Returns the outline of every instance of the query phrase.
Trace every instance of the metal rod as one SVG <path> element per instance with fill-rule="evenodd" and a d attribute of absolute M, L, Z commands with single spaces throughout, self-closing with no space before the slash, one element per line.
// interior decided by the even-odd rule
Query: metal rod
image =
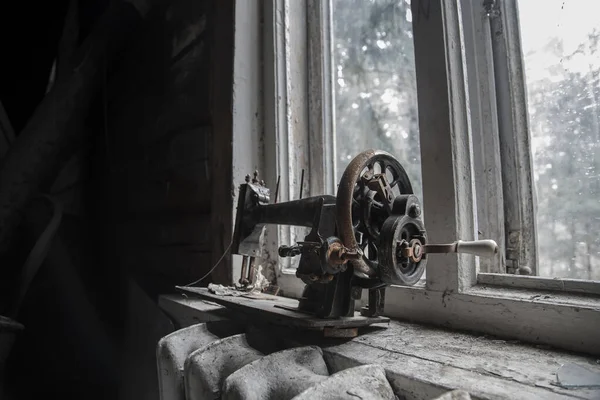
<path fill-rule="evenodd" d="M 239 282 L 240 284 L 244 284 L 244 280 L 246 279 L 249 261 L 249 257 L 247 256 L 243 256 L 242 261 L 240 277 Z"/>
<path fill-rule="evenodd" d="M 299 195 L 299 199 L 302 199 L 303 185 L 304 178 L 304 174 L 305 170 L 303 168 L 301 174 L 300 190 Z"/>
<path fill-rule="evenodd" d="M 280 175 L 278 175 L 276 187 L 274 199 L 274 204 L 276 204 L 278 200 L 278 196 L 280 183 Z"/>
<path fill-rule="evenodd" d="M 256 276 L 255 259 L 256 258 L 251 256 L 249 259 L 249 264 L 248 268 L 247 277 L 248 284 L 253 284 L 255 280 Z"/>

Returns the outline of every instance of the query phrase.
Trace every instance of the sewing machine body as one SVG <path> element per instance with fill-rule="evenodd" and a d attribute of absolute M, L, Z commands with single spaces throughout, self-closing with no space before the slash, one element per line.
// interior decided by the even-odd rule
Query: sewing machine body
<path fill-rule="evenodd" d="M 368 150 L 358 155 L 347 167 L 340 182 L 337 196 L 323 195 L 285 202 L 270 204 L 270 190 L 256 178 L 247 177 L 240 189 L 232 251 L 244 256 L 244 265 L 253 263 L 252 259 L 257 256 L 266 224 L 302 226 L 312 228 L 304 240 L 293 245 L 280 245 L 279 257 L 300 257 L 296 274 L 306 285 L 297 310 L 326 320 L 353 317 L 355 312 L 355 301 L 359 299 L 364 289 L 369 292 L 368 306 L 361 309 L 361 316 L 376 317 L 382 314 L 385 301 L 385 288 L 391 284 L 414 285 L 423 275 L 428 253 L 466 252 L 478 255 L 492 255 L 498 250 L 494 241 L 463 242 L 441 245 L 429 245 L 426 230 L 421 217 L 421 204 L 414 194 L 410 181 L 403 167 L 392 155 L 382 151 Z M 249 279 L 241 278 L 247 284 Z"/>

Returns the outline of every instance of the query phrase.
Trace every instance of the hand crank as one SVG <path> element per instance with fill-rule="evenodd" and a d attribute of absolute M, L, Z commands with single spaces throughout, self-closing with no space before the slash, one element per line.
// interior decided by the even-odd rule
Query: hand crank
<path fill-rule="evenodd" d="M 419 262 L 424 254 L 432 254 L 455 253 L 470 254 L 482 257 L 492 257 L 499 251 L 498 246 L 495 241 L 490 240 L 463 241 L 459 240 L 448 244 L 427 244 L 423 245 L 418 239 L 412 239 L 409 244 L 405 241 L 400 242 L 400 247 L 402 255 L 409 258 L 414 262 Z"/>

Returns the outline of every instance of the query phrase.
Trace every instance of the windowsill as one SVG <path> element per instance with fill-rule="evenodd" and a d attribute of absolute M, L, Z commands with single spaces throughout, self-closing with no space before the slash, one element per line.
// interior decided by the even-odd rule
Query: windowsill
<path fill-rule="evenodd" d="M 462 294 L 469 295 L 516 300 L 542 304 L 555 305 L 561 305 L 585 308 L 592 310 L 600 311 L 600 296 L 594 294 L 572 293 L 549 290 L 528 288 L 498 287 L 498 286 L 478 284 Z"/>
<path fill-rule="evenodd" d="M 380 364 L 386 368 L 389 380 L 396 392 L 405 394 L 406 398 L 430 398 L 452 389 L 462 389 L 468 391 L 474 398 L 489 399 L 496 398 L 543 399 L 558 398 L 580 398 L 591 399 L 600 397 L 600 389 L 566 389 L 556 386 L 556 372 L 562 364 L 573 363 L 600 370 L 597 358 L 564 352 L 543 346 L 535 346 L 513 341 L 500 340 L 489 337 L 433 328 L 406 322 L 392 321 L 386 329 L 373 328 L 356 338 L 340 344 L 321 343 L 326 359 L 341 369 L 361 364 Z M 161 296 L 159 303 L 162 309 L 182 326 L 228 317 L 228 312 L 221 306 L 198 299 L 177 295 Z"/>
<path fill-rule="evenodd" d="M 391 286 L 386 290 L 385 313 L 388 317 L 448 328 L 494 335 L 539 345 L 548 345 L 565 350 L 600 355 L 600 296 L 592 294 L 574 293 L 552 289 L 547 285 L 558 281 L 549 279 L 525 279 L 529 287 L 515 287 L 478 284 L 462 292 L 430 290 L 423 285 L 407 286 Z M 294 276 L 281 274 L 277 279 L 285 297 L 300 298 L 304 284 Z M 356 302 L 357 310 L 366 304 L 368 296 L 364 292 L 362 299 Z"/>
<path fill-rule="evenodd" d="M 386 290 L 385 315 L 401 320 L 406 320 L 443 327 L 487 334 L 518 340 L 536 345 L 547 345 L 571 351 L 600 356 L 600 297 L 547 291 L 542 290 L 489 287 L 477 285 L 460 293 L 452 291 L 439 292 L 421 288 L 407 287 L 392 287 Z"/>
<path fill-rule="evenodd" d="M 479 284 L 485 285 L 509 287 L 528 289 L 548 290 L 552 291 L 570 293 L 585 293 L 589 294 L 600 295 L 600 282 L 598 281 L 576 279 L 564 278 L 554 278 L 534 276 L 529 276 L 491 273 L 479 273 L 477 279 Z"/>

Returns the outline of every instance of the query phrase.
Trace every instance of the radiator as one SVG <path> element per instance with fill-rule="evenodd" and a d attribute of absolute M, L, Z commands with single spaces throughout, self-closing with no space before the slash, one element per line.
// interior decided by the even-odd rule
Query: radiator
<path fill-rule="evenodd" d="M 160 396 L 161 400 L 237 399 L 285 400 L 356 399 L 389 400 L 403 398 L 398 396 L 386 378 L 385 370 L 380 365 L 361 365 L 343 369 L 336 365 L 328 364 L 321 348 L 317 346 L 299 346 L 283 338 L 260 331 L 250 331 L 229 321 L 216 321 L 189 326 L 166 336 L 159 341 L 157 348 L 157 364 Z M 451 391 L 436 399 L 470 399 L 469 394 L 462 391 Z"/>

